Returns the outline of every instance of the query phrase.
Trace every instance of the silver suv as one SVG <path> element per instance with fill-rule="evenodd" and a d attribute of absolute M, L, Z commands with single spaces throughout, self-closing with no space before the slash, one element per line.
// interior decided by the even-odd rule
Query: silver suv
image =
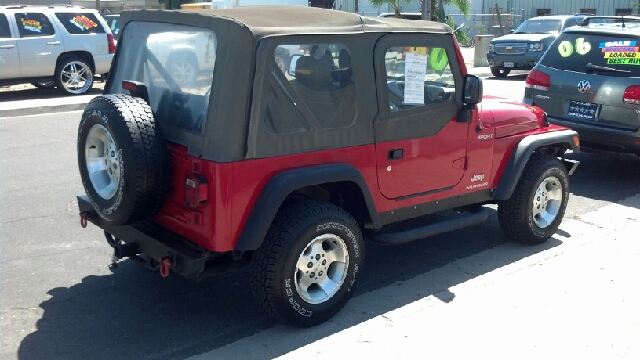
<path fill-rule="evenodd" d="M 41 88 L 57 87 L 64 92 L 71 94 L 83 94 L 93 86 L 95 74 L 105 74 L 109 71 L 115 48 L 115 41 L 107 24 L 96 10 L 67 6 L 39 6 L 12 5 L 0 7 L 0 72 L 0 85 L 9 85 L 29 83 Z"/>

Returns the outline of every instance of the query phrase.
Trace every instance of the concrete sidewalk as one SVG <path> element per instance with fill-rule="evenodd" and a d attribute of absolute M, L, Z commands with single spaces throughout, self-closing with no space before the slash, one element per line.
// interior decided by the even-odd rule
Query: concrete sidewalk
<path fill-rule="evenodd" d="M 227 359 L 241 357 L 245 359 L 339 359 L 350 358 L 383 359 L 448 358 L 501 359 L 608 359 L 617 358 L 640 359 L 640 312 L 638 308 L 640 297 L 637 278 L 640 273 L 640 195 L 564 222 L 556 235 L 543 245 L 531 247 L 506 244 L 451 263 L 409 280 L 361 295 L 351 300 L 333 320 L 314 328 L 301 330 L 280 325 L 192 359 Z M 408 304 L 372 317 L 380 309 L 396 303 Z M 457 284 L 448 288 L 442 284 Z M 505 263 L 505 259 L 519 259 Z"/>

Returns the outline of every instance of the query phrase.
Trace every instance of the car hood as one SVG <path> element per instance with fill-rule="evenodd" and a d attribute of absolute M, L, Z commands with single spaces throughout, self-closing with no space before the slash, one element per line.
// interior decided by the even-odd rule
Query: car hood
<path fill-rule="evenodd" d="M 511 42 L 532 42 L 541 41 L 547 39 L 554 39 L 559 35 L 555 34 L 532 34 L 526 33 L 528 34 L 509 34 L 492 40 L 492 43 Z"/>
<path fill-rule="evenodd" d="M 502 138 L 537 129 L 541 127 L 544 123 L 544 111 L 534 106 L 527 105 L 516 101 L 489 95 L 484 95 L 480 104 L 482 124 L 488 131 L 493 132 L 495 138 Z"/>

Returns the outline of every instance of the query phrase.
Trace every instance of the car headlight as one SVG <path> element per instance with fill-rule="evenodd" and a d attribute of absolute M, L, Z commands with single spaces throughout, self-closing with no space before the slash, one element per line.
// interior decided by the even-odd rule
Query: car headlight
<path fill-rule="evenodd" d="M 488 52 L 492 53 L 495 52 L 495 47 L 494 43 L 490 43 L 489 47 Z"/>
<path fill-rule="evenodd" d="M 535 52 L 542 51 L 544 47 L 544 44 L 542 43 L 530 43 L 528 47 L 528 51 L 533 52 Z"/>

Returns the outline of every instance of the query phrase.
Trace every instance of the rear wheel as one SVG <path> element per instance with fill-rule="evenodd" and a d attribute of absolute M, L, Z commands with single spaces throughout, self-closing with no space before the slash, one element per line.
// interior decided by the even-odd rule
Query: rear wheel
<path fill-rule="evenodd" d="M 118 225 L 128 224 L 148 219 L 157 214 L 164 202 L 168 179 L 168 157 L 164 138 L 160 127 L 155 123 L 151 109 L 144 100 L 126 95 L 104 95 L 95 98 L 87 105 L 79 125 L 77 149 L 79 170 L 85 191 L 97 213 L 109 224 Z"/>
<path fill-rule="evenodd" d="M 565 212 L 569 195 L 568 187 L 569 182 L 566 169 L 558 159 L 549 155 L 539 154 L 533 154 L 523 172 L 516 188 L 510 199 L 500 202 L 498 208 L 498 216 L 501 228 L 509 238 L 515 241 L 527 244 L 537 244 L 545 242 L 557 231 Z"/>
<path fill-rule="evenodd" d="M 510 72 L 510 70 L 506 69 L 494 68 L 490 68 L 492 74 L 496 77 L 506 77 Z"/>
<path fill-rule="evenodd" d="M 320 324 L 335 315 L 345 304 L 355 289 L 357 276 L 363 264 L 364 250 L 360 228 L 350 214 L 335 205 L 311 200 L 305 200 L 289 205 L 278 213 L 261 247 L 254 255 L 251 268 L 254 294 L 262 307 L 278 320 L 296 326 L 306 327 Z"/>
<path fill-rule="evenodd" d="M 55 83 L 59 89 L 68 94 L 76 95 L 83 94 L 91 88 L 93 84 L 94 78 L 91 67 L 85 59 L 77 57 L 65 57 L 60 60 L 57 67 L 55 75 Z"/>

